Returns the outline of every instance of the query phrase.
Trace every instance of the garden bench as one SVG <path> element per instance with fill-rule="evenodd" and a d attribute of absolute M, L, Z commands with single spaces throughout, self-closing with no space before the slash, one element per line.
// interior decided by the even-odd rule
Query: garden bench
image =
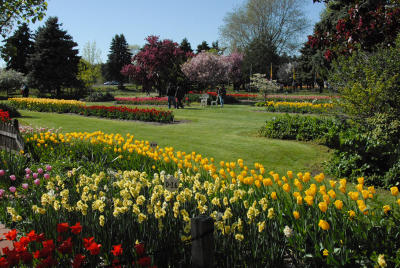
<path fill-rule="evenodd" d="M 205 93 L 206 94 L 201 95 L 200 99 L 201 101 L 201 106 L 207 106 L 207 101 L 209 97 L 209 95 Z"/>

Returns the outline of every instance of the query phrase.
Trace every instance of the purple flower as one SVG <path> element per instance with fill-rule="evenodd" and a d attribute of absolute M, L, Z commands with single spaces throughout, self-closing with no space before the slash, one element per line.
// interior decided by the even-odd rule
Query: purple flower
<path fill-rule="evenodd" d="M 35 180 L 38 176 L 38 174 L 37 173 L 33 173 L 33 175 L 32 175 Z"/>
<path fill-rule="evenodd" d="M 30 174 L 26 174 L 25 177 L 27 179 L 31 178 L 30 177 Z"/>
<path fill-rule="evenodd" d="M 11 175 L 10 178 L 13 182 L 14 181 L 16 180 L 16 176 L 15 175 Z"/>
<path fill-rule="evenodd" d="M 49 165 L 46 165 L 46 169 L 47 171 L 51 171 L 52 169 L 53 168 Z"/>
<path fill-rule="evenodd" d="M 0 189 L 0 197 L 2 197 L 4 195 L 5 191 L 4 189 Z"/>
<path fill-rule="evenodd" d="M 26 190 L 26 188 L 27 190 L 29 185 L 27 183 L 23 183 L 22 186 L 22 188 Z"/>
<path fill-rule="evenodd" d="M 50 175 L 47 173 L 45 173 L 44 176 L 45 179 L 50 179 Z"/>
<path fill-rule="evenodd" d="M 0 176 L 4 176 L 5 172 L 4 170 L 0 170 Z"/>
<path fill-rule="evenodd" d="M 30 168 L 26 168 L 25 170 L 26 174 L 31 174 L 31 169 Z"/>
<path fill-rule="evenodd" d="M 40 185 L 40 180 L 39 179 L 35 179 L 34 182 L 35 185 Z"/>
<path fill-rule="evenodd" d="M 9 188 L 10 192 L 15 193 L 16 191 L 16 187 L 12 186 Z"/>
<path fill-rule="evenodd" d="M 37 172 L 40 174 L 43 174 L 43 169 L 42 168 L 38 168 Z"/>

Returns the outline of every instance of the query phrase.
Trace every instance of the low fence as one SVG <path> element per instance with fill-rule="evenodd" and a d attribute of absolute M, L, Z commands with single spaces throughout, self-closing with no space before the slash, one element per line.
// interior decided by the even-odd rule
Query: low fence
<path fill-rule="evenodd" d="M 0 148 L 7 150 L 11 150 L 19 152 L 19 151 L 24 150 L 24 141 L 20 134 L 19 129 L 19 124 L 17 119 L 13 119 L 11 123 L 8 123 L 0 122 Z"/>

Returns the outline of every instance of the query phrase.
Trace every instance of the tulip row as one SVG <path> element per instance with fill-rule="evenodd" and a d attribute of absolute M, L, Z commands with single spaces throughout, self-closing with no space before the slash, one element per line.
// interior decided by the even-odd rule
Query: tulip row
<path fill-rule="evenodd" d="M 167 105 L 168 103 L 168 101 L 167 97 L 138 97 L 134 98 L 126 97 L 115 97 L 115 100 L 120 104 L 140 105 Z"/>
<path fill-rule="evenodd" d="M 172 112 L 153 109 L 148 109 L 130 108 L 122 106 L 86 106 L 84 102 L 76 101 L 46 99 L 30 98 L 11 98 L 9 100 L 12 105 L 19 109 L 25 109 L 42 112 L 74 113 L 90 116 L 96 116 L 115 119 L 135 120 L 144 121 L 168 123 L 173 122 L 174 118 Z"/>
<path fill-rule="evenodd" d="M 305 101 L 322 102 L 327 102 L 340 97 L 338 96 L 330 96 L 310 95 L 289 95 L 278 94 L 274 95 L 268 95 L 266 96 L 267 100 L 276 102 L 279 101 L 295 101 L 295 102 L 299 101 L 303 102 Z"/>
<path fill-rule="evenodd" d="M 379 258 L 394 266 L 399 265 L 396 255 L 400 242 L 390 239 L 399 235 L 400 201 L 397 187 L 391 187 L 393 201 L 382 205 L 378 200 L 373 186 L 365 186 L 363 177 L 358 179 L 358 185 L 354 188 L 348 185 L 345 179 L 337 180 L 327 179 L 322 173 L 312 176 L 308 172 L 296 174 L 290 171 L 283 175 L 266 171 L 264 166 L 256 162 L 253 167 L 245 165 L 243 160 L 215 163 L 213 158 L 207 158 L 195 153 L 175 152 L 173 148 L 153 148 L 147 141 L 135 141 L 131 135 L 95 133 L 68 133 L 64 134 L 44 133 L 31 136 L 27 139 L 27 145 L 33 158 L 40 156 L 41 162 L 70 158 L 76 161 L 84 159 L 91 161 L 91 165 L 84 166 L 83 161 L 79 162 L 82 172 L 75 169 L 65 174 L 61 173 L 43 181 L 42 188 L 31 192 L 20 185 L 14 193 L 8 193 L 16 200 L 24 194 L 24 200 L 31 200 L 27 208 L 25 202 L 2 203 L 8 215 L 1 215 L 9 221 L 37 218 L 43 224 L 52 225 L 57 217 L 72 222 L 79 219 L 104 244 L 116 243 L 113 239 L 139 239 L 148 243 L 149 248 L 156 251 L 163 247 L 158 241 L 167 241 L 174 245 L 175 254 L 185 255 L 182 241 L 190 240 L 190 216 L 204 214 L 212 216 L 215 221 L 216 250 L 229 256 L 220 260 L 218 267 L 231 267 L 235 263 L 246 264 L 252 267 L 283 264 L 285 256 L 290 256 L 293 264 L 317 266 L 336 266 L 354 265 L 361 262 L 368 266 L 374 266 Z M 168 172 L 178 178 L 180 183 L 176 192 L 170 192 L 164 189 L 164 182 Z M 112 237 L 108 232 L 114 226 L 127 231 L 122 234 L 114 231 Z M 137 169 L 141 171 L 102 172 L 107 168 L 123 170 Z M 93 175 L 86 172 L 97 163 L 102 164 Z M 165 172 L 153 174 L 154 170 Z"/>
<path fill-rule="evenodd" d="M 74 112 L 78 108 L 85 105 L 85 103 L 80 101 L 72 100 L 64 100 L 41 98 L 9 98 L 9 102 L 17 109 L 25 109 L 34 111 L 45 112 L 50 112 L 65 113 Z"/>
<path fill-rule="evenodd" d="M 91 116 L 96 116 L 115 119 L 136 120 L 143 121 L 156 122 L 169 123 L 174 121 L 173 113 L 170 111 L 165 111 L 153 109 L 149 109 L 129 108 L 125 106 L 88 106 L 84 107 L 81 107 L 81 111 L 79 113 L 84 115 Z"/>
<path fill-rule="evenodd" d="M 290 102 L 282 101 L 278 102 L 272 101 L 267 101 L 265 102 L 257 103 L 256 106 L 263 107 L 265 107 L 267 111 L 272 112 L 278 112 L 301 113 L 325 113 L 332 112 L 334 107 L 334 105 L 330 103 L 326 103 L 314 104 L 310 102 Z"/>

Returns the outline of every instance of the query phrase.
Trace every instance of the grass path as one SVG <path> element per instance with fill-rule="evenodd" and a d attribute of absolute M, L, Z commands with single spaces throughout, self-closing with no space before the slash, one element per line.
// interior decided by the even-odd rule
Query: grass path
<path fill-rule="evenodd" d="M 217 160 L 235 161 L 241 157 L 249 165 L 255 162 L 262 163 L 267 169 L 281 173 L 291 170 L 295 172 L 303 171 L 322 172 L 321 163 L 329 158 L 329 153 L 326 147 L 303 142 L 276 140 L 268 139 L 257 136 L 258 129 L 263 125 L 267 119 L 276 116 L 272 113 L 264 113 L 256 112 L 257 108 L 244 105 L 227 105 L 223 108 L 203 108 L 194 105 L 184 109 L 174 110 L 175 119 L 184 123 L 163 125 L 149 123 L 104 119 L 67 114 L 41 113 L 22 110 L 21 124 L 29 124 L 35 126 L 54 128 L 62 127 L 62 132 L 81 131 L 90 132 L 100 130 L 107 133 L 119 133 L 123 134 L 130 133 L 134 134 L 136 139 L 142 140 L 155 141 L 161 146 L 171 146 L 178 150 L 189 152 L 194 151 L 208 157 L 213 157 Z"/>

